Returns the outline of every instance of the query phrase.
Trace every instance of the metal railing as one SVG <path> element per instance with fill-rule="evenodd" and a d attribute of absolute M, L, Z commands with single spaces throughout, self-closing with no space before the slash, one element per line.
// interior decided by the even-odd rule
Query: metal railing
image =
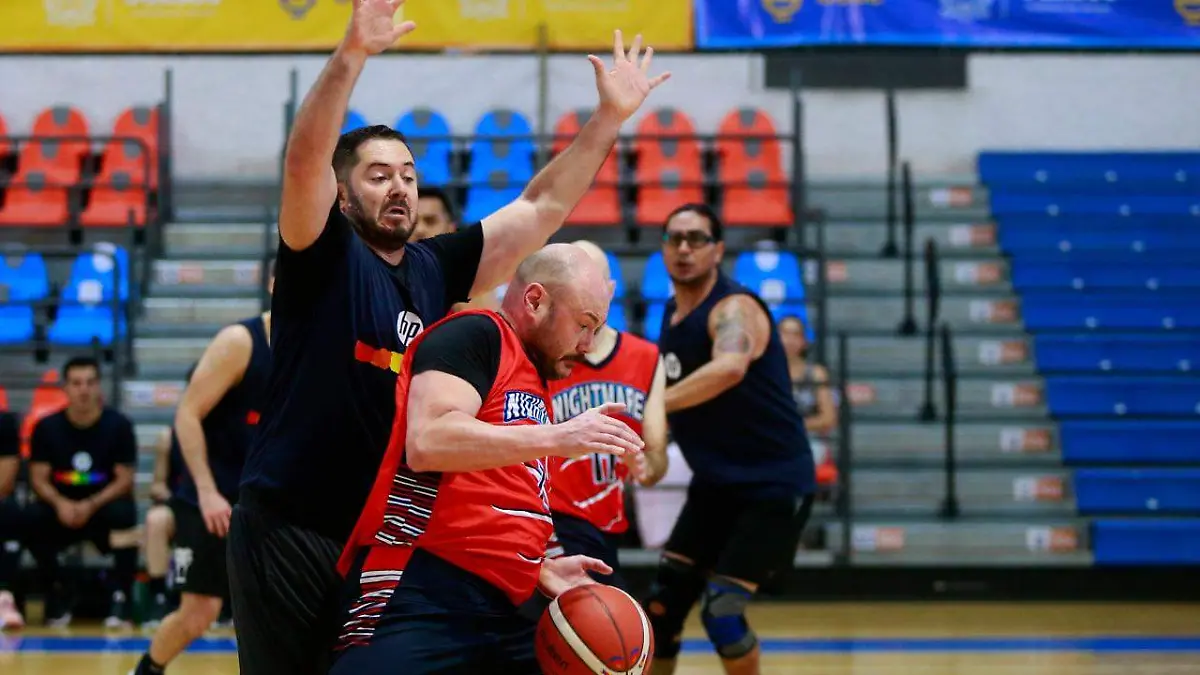
<path fill-rule="evenodd" d="M 942 372 L 942 379 L 944 390 L 944 494 L 940 513 L 943 518 L 950 519 L 958 518 L 960 512 L 957 490 L 957 456 L 956 452 L 957 392 L 958 374 L 952 332 L 948 324 L 942 322 L 940 332 Z"/>
<path fill-rule="evenodd" d="M 853 544 L 852 533 L 854 518 L 853 479 L 853 409 L 848 386 L 850 378 L 849 371 L 850 352 L 849 347 L 849 338 L 844 331 L 838 334 L 838 366 L 836 378 L 839 395 L 838 406 L 838 453 L 836 462 L 839 480 L 835 508 L 841 523 L 841 538 L 839 550 L 834 559 L 839 565 L 851 565 L 853 556 Z"/>

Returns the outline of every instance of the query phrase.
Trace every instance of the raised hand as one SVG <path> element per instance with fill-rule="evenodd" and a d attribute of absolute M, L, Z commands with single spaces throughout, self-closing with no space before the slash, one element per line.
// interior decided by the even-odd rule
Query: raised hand
<path fill-rule="evenodd" d="M 641 452 L 644 444 L 641 438 L 623 422 L 611 416 L 625 410 L 626 405 L 618 403 L 605 403 L 571 419 L 555 426 L 560 438 L 554 455 L 569 458 L 573 458 L 595 453 L 611 454 L 619 457 Z"/>
<path fill-rule="evenodd" d="M 616 30 L 613 51 L 614 61 L 612 69 L 606 71 L 602 60 L 593 54 L 587 57 L 594 67 L 601 108 L 605 108 L 616 114 L 622 121 L 631 117 L 645 100 L 650 91 L 669 79 L 670 73 L 666 72 L 650 78 L 649 71 L 654 51 L 652 47 L 647 48 L 645 54 L 641 54 L 642 38 L 640 34 L 635 37 L 632 45 L 626 54 L 621 31 Z"/>
<path fill-rule="evenodd" d="M 413 21 L 405 21 L 398 25 L 394 24 L 394 17 L 405 0 L 353 0 L 352 15 L 344 43 L 345 47 L 371 55 L 379 54 L 394 45 L 399 38 L 413 31 L 417 27 Z"/>

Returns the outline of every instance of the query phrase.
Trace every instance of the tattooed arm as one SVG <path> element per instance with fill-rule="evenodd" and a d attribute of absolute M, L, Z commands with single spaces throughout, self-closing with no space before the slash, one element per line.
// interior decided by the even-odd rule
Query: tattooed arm
<path fill-rule="evenodd" d="M 709 315 L 708 329 L 713 341 L 712 360 L 665 391 L 667 413 L 695 406 L 710 400 L 740 383 L 751 363 L 762 355 L 768 343 L 771 322 L 762 307 L 750 296 L 740 294 L 730 296 L 720 301 Z"/>

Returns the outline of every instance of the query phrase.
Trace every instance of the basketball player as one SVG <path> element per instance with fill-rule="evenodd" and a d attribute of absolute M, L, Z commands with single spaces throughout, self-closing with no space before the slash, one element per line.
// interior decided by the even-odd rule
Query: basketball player
<path fill-rule="evenodd" d="M 237 501 L 241 473 L 258 421 L 271 367 L 270 345 L 271 311 L 226 327 L 213 338 L 191 375 L 176 411 L 174 429 L 186 468 L 169 503 L 175 522 L 174 548 L 175 583 L 181 588 L 180 607 L 161 621 L 149 648 L 131 675 L 161 675 L 169 663 L 218 620 L 229 587 L 226 559 L 226 535 L 229 529 L 232 503 Z"/>
<path fill-rule="evenodd" d="M 792 565 L 800 535 L 811 509 L 815 485 L 813 460 L 802 419 L 791 394 L 786 355 L 765 303 L 752 292 L 728 278 L 719 268 L 724 251 L 721 223 L 712 209 L 699 203 L 678 207 L 665 222 L 662 251 L 676 293 L 666 306 L 659 346 L 663 353 L 667 384 L 665 403 L 671 431 L 693 473 L 686 501 L 664 549 L 655 583 L 644 603 L 656 634 L 655 675 L 673 674 L 684 622 L 694 604 L 700 599 L 702 622 L 729 675 L 759 674 L 759 644 L 743 613 L 759 586 Z"/>
<path fill-rule="evenodd" d="M 591 349 L 595 333 L 603 326 L 611 294 L 599 271 L 579 247 L 555 243 L 534 254 L 521 264 L 499 310 L 467 310 L 436 324 L 412 344 L 396 387 L 397 415 L 388 449 L 366 508 L 338 565 L 357 599 L 349 606 L 331 675 L 355 675 L 372 673 L 506 675 L 540 674 L 534 653 L 535 620 L 518 610 L 540 591 L 550 598 L 578 584 L 591 583 L 587 571 L 612 572 L 603 562 L 581 556 L 544 559 L 553 529 L 547 493 L 546 456 L 578 457 L 598 452 L 621 456 L 639 453 L 642 443 L 633 430 L 611 415 L 624 407 L 614 403 L 594 408 L 562 424 L 548 424 L 546 381 L 566 377 Z"/>
<path fill-rule="evenodd" d="M 570 459 L 558 457 L 550 459 L 551 482 L 550 502 L 557 546 L 552 548 L 550 555 L 584 555 L 601 560 L 616 571 L 612 575 L 598 576 L 596 580 L 625 589 L 627 585 L 620 574 L 617 553 L 620 536 L 629 528 L 625 513 L 624 481 L 632 469 L 633 477 L 644 486 L 655 485 L 667 471 L 667 424 L 663 400 L 665 379 L 657 345 L 629 333 L 619 331 L 605 324 L 595 336 L 592 347 L 567 378 L 551 382 L 552 420 L 558 424 L 604 403 L 622 403 L 626 411 L 614 415 L 641 436 L 645 444 L 644 452 L 637 455 L 633 466 L 617 462 L 611 454 L 597 453 Z M 584 250 L 602 273 L 610 295 L 614 287 L 607 257 L 599 247 L 587 240 L 574 243 Z"/>
<path fill-rule="evenodd" d="M 230 583 L 242 675 L 322 673 L 339 617 L 336 561 L 364 505 L 384 452 L 395 407 L 394 389 L 404 350 L 426 326 L 446 316 L 451 307 L 510 279 L 519 261 L 536 250 L 556 231 L 586 191 L 616 140 L 620 128 L 665 76 L 648 77 L 649 50 L 642 59 L 640 37 L 627 54 L 617 33 L 612 70 L 591 56 L 600 104 L 571 146 L 544 167 L 516 200 L 481 222 L 410 245 L 419 189 L 412 154 L 399 132 L 376 125 L 338 136 L 353 86 L 370 55 L 381 53 L 416 26 L 411 22 L 393 23 L 402 0 L 356 0 L 346 34 L 298 111 L 287 147 L 283 170 L 277 286 L 273 301 L 272 372 L 258 438 L 247 459 L 239 502 L 233 513 L 229 545 Z"/>

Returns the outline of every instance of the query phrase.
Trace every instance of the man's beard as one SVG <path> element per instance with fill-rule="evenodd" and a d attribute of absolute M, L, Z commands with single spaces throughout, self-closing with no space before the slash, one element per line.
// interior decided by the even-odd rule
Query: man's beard
<path fill-rule="evenodd" d="M 348 198 L 348 211 L 346 215 L 357 233 L 371 248 L 389 253 L 403 249 L 415 228 L 416 214 L 414 209 L 408 208 L 408 228 L 387 229 L 378 224 L 383 212 L 398 202 L 388 202 L 382 205 L 381 211 L 372 218 L 367 216 L 363 202 L 358 195 L 351 191 Z"/>

